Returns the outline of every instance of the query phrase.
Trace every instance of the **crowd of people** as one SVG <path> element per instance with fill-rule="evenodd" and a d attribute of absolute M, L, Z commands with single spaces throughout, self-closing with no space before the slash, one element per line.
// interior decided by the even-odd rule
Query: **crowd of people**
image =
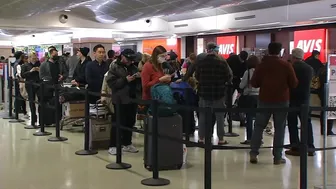
<path fill-rule="evenodd" d="M 167 84 L 174 82 L 187 82 L 198 96 L 198 107 L 222 108 L 227 106 L 234 91 L 238 92 L 239 106 L 249 108 L 274 108 L 299 107 L 305 104 L 309 105 L 311 92 L 319 95 L 323 106 L 325 103 L 323 86 L 326 81 L 326 66 L 319 61 L 319 51 L 313 51 L 312 56 L 305 60 L 303 49 L 293 48 L 290 61 L 286 61 L 279 57 L 282 47 L 281 43 L 271 42 L 268 47 L 268 54 L 261 58 L 242 51 L 237 55 L 233 53 L 225 60 L 219 53 L 219 46 L 215 43 L 207 43 L 206 52 L 197 55 L 192 53 L 180 64 L 178 54 L 161 46 L 154 47 L 152 54 L 134 52 L 132 49 L 124 49 L 118 56 L 112 49 L 106 53 L 104 45 L 96 45 L 93 49 L 94 60 L 89 57 L 90 49 L 86 47 L 76 49 L 73 56 L 59 56 L 56 47 L 50 46 L 44 60 L 39 61 L 35 53 L 32 53 L 28 56 L 21 52 L 15 52 L 14 75 L 19 79 L 27 81 L 25 87 L 28 94 L 32 122 L 37 123 L 37 113 L 34 102 L 38 96 L 39 87 L 28 84 L 44 82 L 51 85 L 66 82 L 71 83 L 73 87 L 85 88 L 90 91 L 100 93 L 112 93 L 112 99 L 90 96 L 89 100 L 92 105 L 100 101 L 108 105 L 111 112 L 115 114 L 114 104 L 120 103 L 121 124 L 126 127 L 133 128 L 140 107 L 131 100 L 135 99 L 152 100 L 151 88 L 158 83 Z M 291 149 L 286 151 L 287 155 L 299 156 L 298 118 L 301 119 L 300 112 L 265 112 L 257 113 L 249 112 L 240 124 L 246 127 L 246 140 L 241 143 L 251 145 L 250 163 L 258 163 L 259 149 L 263 142 L 263 133 L 272 115 L 274 122 L 274 136 L 273 145 L 280 148 L 273 148 L 274 164 L 281 164 L 285 163 L 280 146 L 283 146 L 286 123 L 289 129 Z M 199 120 L 198 143 L 204 143 L 206 127 L 213 127 L 217 122 L 218 145 L 226 145 L 224 126 L 226 114 L 217 112 L 213 115 L 212 125 L 206 125 L 206 116 L 204 112 L 198 114 Z M 120 133 L 124 151 L 134 153 L 139 151 L 132 143 L 132 132 L 124 130 Z M 111 131 L 110 147 L 108 151 L 111 155 L 116 155 L 116 137 L 115 126 Z M 308 144 L 309 150 L 314 148 L 312 123 L 309 115 L 308 124 Z M 43 98 L 46 104 L 54 97 L 53 90 L 45 89 Z M 19 103 L 17 111 L 27 115 L 24 101 L 16 100 L 15 103 Z M 55 116 L 44 114 L 45 125 L 52 124 Z M 327 124 L 327 135 L 335 135 L 332 131 L 333 123 L 330 119 Z M 321 113 L 321 134 L 323 134 L 323 113 Z M 148 106 L 141 109 L 142 113 L 147 113 Z M 311 150 L 307 155 L 314 156 L 315 152 Z M 20 85 L 16 85 L 17 90 Z"/>

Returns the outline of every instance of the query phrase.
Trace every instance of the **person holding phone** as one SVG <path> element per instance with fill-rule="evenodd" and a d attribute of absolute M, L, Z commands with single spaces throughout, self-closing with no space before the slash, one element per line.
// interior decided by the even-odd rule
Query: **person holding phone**
<path fill-rule="evenodd" d="M 112 102 L 115 106 L 118 102 L 120 106 L 120 111 L 119 115 L 121 115 L 121 123 L 124 127 L 133 128 L 136 122 L 137 104 L 131 101 L 131 99 L 136 99 L 137 96 L 136 79 L 140 78 L 140 74 L 138 68 L 133 63 L 136 56 L 135 52 L 130 49 L 125 49 L 116 60 L 115 64 L 112 64 L 108 72 L 106 77 L 107 85 L 111 88 L 112 92 Z M 122 130 L 121 132 L 121 136 L 123 148 L 123 151 L 133 153 L 137 153 L 138 151 L 132 144 L 132 131 Z M 112 127 L 111 132 L 110 147 L 108 152 L 112 155 L 116 155 L 116 134 L 115 127 Z M 112 119 L 116 119 L 114 115 Z"/>

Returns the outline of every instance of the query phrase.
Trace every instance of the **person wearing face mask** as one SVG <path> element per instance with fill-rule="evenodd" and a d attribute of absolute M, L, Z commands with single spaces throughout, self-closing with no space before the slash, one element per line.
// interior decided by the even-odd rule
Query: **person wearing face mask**
<path fill-rule="evenodd" d="M 136 120 L 137 104 L 131 102 L 131 99 L 136 99 L 136 79 L 140 79 L 140 74 L 138 69 L 133 63 L 136 56 L 135 52 L 130 49 L 125 49 L 117 59 L 115 63 L 116 64 L 112 64 L 107 75 L 106 80 L 108 85 L 112 91 L 112 100 L 113 104 L 120 103 L 120 115 L 122 115 L 121 120 L 121 125 L 132 129 L 135 124 Z M 121 136 L 123 148 L 123 151 L 133 153 L 137 153 L 138 151 L 132 144 L 132 131 L 122 130 L 121 132 Z M 110 146 L 109 152 L 112 156 L 116 154 L 116 134 L 115 127 L 112 127 L 111 131 Z"/>
<path fill-rule="evenodd" d="M 31 53 L 29 56 L 29 62 L 21 66 L 21 77 L 26 80 L 26 85 L 25 83 L 26 90 L 28 94 L 29 105 L 30 107 L 32 120 L 32 125 L 35 126 L 37 121 L 36 107 L 34 102 L 36 98 L 37 95 L 38 97 L 38 91 L 39 87 L 31 84 L 29 83 L 38 83 L 40 82 L 39 73 L 40 63 L 35 53 Z"/>
<path fill-rule="evenodd" d="M 68 70 L 62 58 L 59 57 L 57 49 L 53 46 L 52 46 L 48 48 L 49 50 L 49 58 L 46 62 L 41 64 L 40 67 L 39 76 L 43 83 L 47 86 L 58 84 L 64 82 L 68 75 Z M 39 103 L 48 103 L 52 106 L 55 102 L 54 97 L 54 89 L 45 87 L 43 93 L 44 101 Z M 44 108 L 46 109 L 40 111 L 44 111 L 44 124 L 47 125 L 51 125 L 55 123 L 55 114 L 54 110 L 48 108 Z M 59 113 L 61 118 L 61 110 Z"/>
<path fill-rule="evenodd" d="M 49 53 L 50 57 L 49 58 L 46 62 L 46 64 L 41 64 L 40 69 L 39 75 L 41 80 L 54 84 L 59 84 L 57 83 L 62 82 L 67 78 L 68 74 L 68 71 L 65 64 L 62 61 L 58 55 L 58 52 L 56 48 L 52 46 L 50 47 L 49 48 Z"/>
<path fill-rule="evenodd" d="M 154 48 L 151 59 L 150 58 L 149 62 L 145 63 L 142 69 L 141 75 L 142 85 L 142 98 L 145 100 L 150 100 L 151 98 L 150 90 L 153 85 L 160 83 L 170 83 L 172 78 L 173 77 L 169 74 L 164 74 L 162 63 L 166 62 L 167 50 L 162 46 L 158 46 Z"/>

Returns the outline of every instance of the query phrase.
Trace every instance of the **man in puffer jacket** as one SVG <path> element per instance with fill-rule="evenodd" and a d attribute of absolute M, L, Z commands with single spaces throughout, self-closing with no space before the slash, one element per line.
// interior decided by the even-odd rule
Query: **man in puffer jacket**
<path fill-rule="evenodd" d="M 116 107 L 119 102 L 120 108 L 119 107 L 120 112 L 119 115 L 121 115 L 121 125 L 125 127 L 132 128 L 135 124 L 136 120 L 137 104 L 133 103 L 130 99 L 136 99 L 137 94 L 136 89 L 136 79 L 140 78 L 140 74 L 137 67 L 133 63 L 136 56 L 134 51 L 130 49 L 125 49 L 117 59 L 117 61 L 113 64 L 111 66 L 107 75 L 106 79 L 108 86 L 113 91 L 112 96 L 112 101 L 115 107 Z M 123 149 L 126 152 L 137 153 L 138 151 L 132 144 L 132 131 L 122 130 L 121 134 Z M 109 153 L 112 155 L 116 155 L 116 134 L 115 127 L 112 127 L 111 132 L 111 137 Z"/>

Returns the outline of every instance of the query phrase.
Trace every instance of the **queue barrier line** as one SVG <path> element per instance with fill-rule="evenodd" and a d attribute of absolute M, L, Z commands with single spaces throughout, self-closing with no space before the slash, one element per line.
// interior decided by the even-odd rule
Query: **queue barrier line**
<path fill-rule="evenodd" d="M 250 147 L 230 146 L 224 146 L 212 145 L 211 140 L 212 132 L 210 127 L 206 127 L 206 131 L 205 144 L 200 144 L 182 139 L 178 139 L 173 137 L 163 135 L 159 133 L 157 128 L 158 124 L 158 117 L 157 112 L 159 106 L 178 107 L 184 107 L 185 109 L 203 111 L 206 113 L 206 125 L 212 125 L 210 121 L 212 118 L 212 113 L 217 112 L 227 112 L 231 113 L 236 112 L 281 112 L 299 111 L 304 120 L 301 127 L 301 136 L 302 140 L 300 144 L 300 169 L 300 189 L 307 189 L 307 150 L 322 151 L 331 150 L 335 150 L 336 147 L 317 148 L 311 149 L 307 148 L 307 130 L 305 126 L 307 123 L 309 110 L 318 111 L 335 111 L 336 107 L 309 107 L 305 105 L 301 107 L 281 108 L 201 108 L 197 108 L 179 105 L 174 105 L 161 103 L 156 100 L 147 101 L 139 100 L 134 100 L 143 104 L 145 103 L 151 105 L 153 116 L 153 128 L 152 132 L 141 131 L 121 126 L 120 121 L 120 103 L 116 104 L 117 123 L 114 125 L 111 120 L 112 127 L 117 127 L 117 133 L 122 129 L 123 129 L 147 135 L 152 135 L 153 153 L 152 152 L 153 166 L 153 175 L 151 178 L 142 180 L 141 184 L 152 186 L 161 186 L 169 184 L 169 180 L 159 177 L 158 164 L 158 145 L 157 147 L 158 138 L 163 138 L 182 143 L 190 143 L 190 145 L 194 145 L 205 149 L 204 171 L 204 189 L 211 189 L 211 154 L 212 150 L 227 150 L 250 149 Z M 88 95 L 94 95 L 110 97 L 113 95 L 109 95 L 96 93 L 83 89 L 86 101 L 85 106 L 85 130 L 84 145 L 86 150 L 88 148 L 89 128 L 89 110 Z M 117 136 L 117 158 L 116 165 L 123 169 L 132 167 L 131 165 L 122 162 L 121 159 L 122 154 L 121 151 L 121 143 L 119 133 Z M 48 88 L 59 89 L 60 85 L 54 86 L 55 85 L 47 86 L 43 83 L 33 84 L 32 85 L 40 86 L 41 98 L 41 102 L 44 102 L 43 97 L 44 87 Z M 13 86 L 11 77 L 9 77 L 8 89 L 11 91 Z M 49 107 L 45 103 L 41 103 L 42 109 L 40 116 L 43 116 L 43 108 Z M 44 128 L 43 119 L 42 120 L 41 132 L 44 132 Z M 263 148 L 277 148 L 273 146 L 262 147 Z M 286 147 L 287 145 L 279 147 L 280 148 Z M 56 132 L 60 129 L 56 127 Z M 18 90 L 15 90 L 17 95 Z M 55 109 L 59 108 L 57 105 Z"/>

